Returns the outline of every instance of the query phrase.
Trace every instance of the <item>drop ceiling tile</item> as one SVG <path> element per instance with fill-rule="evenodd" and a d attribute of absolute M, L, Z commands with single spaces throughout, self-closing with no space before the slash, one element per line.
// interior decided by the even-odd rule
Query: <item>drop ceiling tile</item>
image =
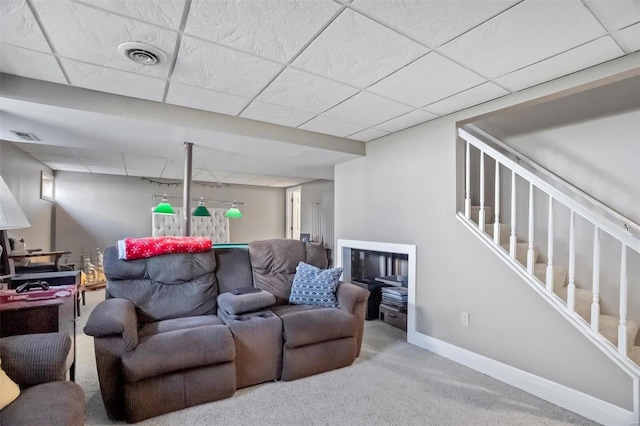
<path fill-rule="evenodd" d="M 166 102 L 172 104 L 229 115 L 238 115 L 250 101 L 250 99 L 238 96 L 195 87 L 173 82 L 171 84 L 167 95 Z"/>
<path fill-rule="evenodd" d="M 486 77 L 493 78 L 511 72 L 575 47 L 604 35 L 605 31 L 599 23 L 580 0 L 566 0 L 562 1 L 524 1 L 443 46 L 437 50 Z"/>
<path fill-rule="evenodd" d="M 486 81 L 482 77 L 435 52 L 431 52 L 372 86 L 367 90 L 417 107 L 421 107 Z"/>
<path fill-rule="evenodd" d="M 91 160 L 112 161 L 119 161 L 122 165 L 123 161 L 123 157 L 121 153 L 108 151 L 86 149 L 76 148 L 70 148 L 71 151 L 79 158 L 83 161 Z"/>
<path fill-rule="evenodd" d="M 60 162 L 48 161 L 44 162 L 47 166 L 53 170 L 67 171 L 80 172 L 90 172 L 84 165 L 78 163 Z"/>
<path fill-rule="evenodd" d="M 25 0 L 4 0 L 0 2 L 0 17 L 2 17 L 2 25 L 0 25 L 0 40 L 1 42 L 23 47 L 42 52 L 52 53 L 50 48 L 37 22 L 27 4 Z"/>
<path fill-rule="evenodd" d="M 59 154 L 37 153 L 31 153 L 31 156 L 42 162 L 51 162 L 66 163 L 83 164 L 76 157 L 69 153 L 69 155 Z"/>
<path fill-rule="evenodd" d="M 302 0 L 298 1 L 224 1 L 194 0 L 191 5 L 189 17 L 185 29 L 185 33 L 284 63 L 289 61 L 327 22 L 341 7 L 335 2 Z"/>
<path fill-rule="evenodd" d="M 390 132 L 379 130 L 374 128 L 370 128 L 354 134 L 349 136 L 349 139 L 353 139 L 361 141 L 366 142 L 388 135 Z"/>
<path fill-rule="evenodd" d="M 168 75 L 171 61 L 162 62 L 153 66 L 140 65 L 128 59 L 118 51 L 118 45 L 126 41 L 137 41 L 152 45 L 161 50 L 169 57 L 174 50 L 178 32 L 143 23 L 78 3 L 46 0 L 31 0 L 40 17 L 41 22 L 55 50 L 64 57 L 103 66 L 164 78 Z"/>
<path fill-rule="evenodd" d="M 184 9 L 185 0 L 138 1 L 124 0 L 81 0 L 84 2 L 103 9 L 120 14 L 129 16 L 140 20 L 177 30 L 179 27 Z"/>
<path fill-rule="evenodd" d="M 519 0 L 466 1 L 434 0 L 427 1 L 421 0 L 407 0 L 390 4 L 384 1 L 366 0 L 356 0 L 352 4 L 376 19 L 385 23 L 413 37 L 431 48 L 435 48 L 456 37 L 516 4 Z"/>
<path fill-rule="evenodd" d="M 125 168 L 121 167 L 102 165 L 89 165 L 88 163 L 87 168 L 93 173 L 104 174 L 121 175 L 125 175 Z"/>
<path fill-rule="evenodd" d="M 213 181 L 219 181 L 236 173 L 231 171 L 227 171 L 213 170 L 206 169 L 202 172 L 210 175 L 213 179 Z"/>
<path fill-rule="evenodd" d="M 576 48 L 496 79 L 497 83 L 513 91 L 521 90 L 592 66 L 615 58 L 625 54 L 610 36 L 606 36 Z M 431 110 L 429 106 L 425 109 Z"/>
<path fill-rule="evenodd" d="M 159 178 L 160 177 L 168 179 L 181 179 L 185 176 L 184 175 L 183 171 L 173 170 L 169 170 L 171 171 L 164 170 Z"/>
<path fill-rule="evenodd" d="M 613 1 L 591 0 L 584 0 L 585 4 L 596 16 L 608 30 L 613 31 L 622 29 L 640 21 L 640 2 L 637 0 L 619 0 Z"/>
<path fill-rule="evenodd" d="M 490 82 L 482 84 L 431 104 L 424 107 L 425 110 L 442 116 L 454 112 L 503 96 L 510 92 Z"/>
<path fill-rule="evenodd" d="M 295 69 L 287 67 L 257 98 L 258 100 L 314 113 L 321 113 L 358 92 L 358 89 Z"/>
<path fill-rule="evenodd" d="M 255 180 L 263 176 L 263 175 L 252 174 L 244 173 L 235 173 L 229 176 L 228 176 L 221 180 L 222 182 L 230 184 L 245 184 L 250 181 Z"/>
<path fill-rule="evenodd" d="M 367 127 L 343 121 L 320 115 L 298 127 L 301 129 L 308 130 L 341 137 L 345 137 L 365 129 Z"/>
<path fill-rule="evenodd" d="M 64 84 L 68 84 L 54 56 L 47 54 L 12 46 L 4 43 L 0 43 L 0 72 L 17 75 L 24 77 Z"/>
<path fill-rule="evenodd" d="M 106 68 L 90 64 L 70 60 L 62 59 L 61 61 L 72 85 L 85 88 L 104 92 L 156 101 L 161 101 L 163 96 L 166 80 L 143 76 L 119 70 Z"/>
<path fill-rule="evenodd" d="M 340 81 L 362 88 L 366 87 L 427 52 L 428 49 L 356 12 L 346 9 L 310 45 L 291 65 Z"/>
<path fill-rule="evenodd" d="M 275 176 L 263 176 L 248 183 L 251 185 L 270 186 L 278 183 L 283 182 L 288 179 L 287 177 Z"/>
<path fill-rule="evenodd" d="M 141 155 L 125 153 L 124 158 L 126 167 L 147 168 L 150 166 L 153 168 L 160 167 L 164 168 L 167 164 L 167 159 L 162 157 L 149 156 L 145 155 Z"/>
<path fill-rule="evenodd" d="M 73 152 L 69 148 L 65 147 L 55 146 L 51 145 L 47 145 L 40 143 L 14 143 L 15 146 L 27 153 L 32 154 L 42 154 L 59 155 L 67 157 L 74 157 Z"/>
<path fill-rule="evenodd" d="M 157 169 L 143 168 L 139 168 L 128 168 L 126 169 L 128 177 L 129 176 L 147 177 L 152 178 L 159 178 L 162 171 L 161 167 Z"/>
<path fill-rule="evenodd" d="M 394 132 L 405 129 L 430 120 L 437 118 L 438 116 L 432 113 L 421 110 L 415 110 L 375 126 L 378 129 L 390 132 Z"/>
<path fill-rule="evenodd" d="M 634 52 L 640 50 L 640 23 L 639 23 L 620 30 L 617 34 L 622 41 L 627 52 Z"/>
<path fill-rule="evenodd" d="M 264 87 L 283 67 L 279 64 L 231 49 L 200 40 L 185 36 L 182 40 L 182 44 L 173 75 L 173 80 L 190 84 L 222 92 L 248 97 L 252 97 L 261 91 Z"/>
<path fill-rule="evenodd" d="M 274 187 L 278 187 L 283 188 L 295 186 L 300 185 L 304 183 L 313 181 L 315 179 L 303 178 L 288 178 L 287 180 L 277 183 L 268 186 Z"/>
<path fill-rule="evenodd" d="M 361 92 L 327 111 L 323 114 L 329 117 L 340 119 L 370 127 L 398 116 L 405 114 L 413 109 L 406 105 L 366 92 Z"/>
<path fill-rule="evenodd" d="M 314 114 L 293 109 L 277 105 L 262 102 L 255 100 L 244 110 L 240 116 L 246 118 L 272 123 L 292 127 L 296 127 L 314 117 Z"/>

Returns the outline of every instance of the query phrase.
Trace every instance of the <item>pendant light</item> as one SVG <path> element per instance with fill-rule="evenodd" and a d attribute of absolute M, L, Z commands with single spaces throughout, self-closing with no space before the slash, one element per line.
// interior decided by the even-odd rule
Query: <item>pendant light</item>
<path fill-rule="evenodd" d="M 192 213 L 192 216 L 197 217 L 209 217 L 212 215 L 206 207 L 205 204 L 203 197 L 200 197 L 200 199 L 197 206 Z"/>
<path fill-rule="evenodd" d="M 238 208 L 237 202 L 234 201 L 231 208 L 224 214 L 228 218 L 243 218 L 242 214 Z"/>
<path fill-rule="evenodd" d="M 153 209 L 153 213 L 158 214 L 175 215 L 175 211 L 174 211 L 172 206 L 169 204 L 168 199 L 166 194 L 164 194 L 162 199 L 160 203 Z"/>

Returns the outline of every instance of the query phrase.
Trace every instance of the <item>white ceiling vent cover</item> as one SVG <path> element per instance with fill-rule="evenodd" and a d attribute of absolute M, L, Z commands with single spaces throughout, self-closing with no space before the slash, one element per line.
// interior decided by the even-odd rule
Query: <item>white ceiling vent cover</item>
<path fill-rule="evenodd" d="M 154 65 L 158 63 L 167 61 L 167 56 L 159 49 L 153 46 L 140 42 L 123 42 L 118 47 L 118 51 L 132 61 L 144 65 Z"/>
<path fill-rule="evenodd" d="M 10 130 L 11 133 L 24 140 L 33 141 L 40 141 L 40 139 L 32 133 L 22 131 Z"/>

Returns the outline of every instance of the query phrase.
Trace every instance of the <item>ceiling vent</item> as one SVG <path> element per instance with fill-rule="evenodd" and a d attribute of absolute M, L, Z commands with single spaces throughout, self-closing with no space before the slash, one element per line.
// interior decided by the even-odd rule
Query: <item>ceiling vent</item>
<path fill-rule="evenodd" d="M 27 132 L 12 130 L 9 131 L 12 133 L 23 140 L 32 141 L 40 141 L 40 139 L 39 138 L 35 136 L 35 134 Z"/>
<path fill-rule="evenodd" d="M 118 47 L 118 51 L 132 61 L 142 65 L 154 65 L 167 60 L 167 56 L 159 49 L 153 46 L 140 42 L 123 42 Z"/>

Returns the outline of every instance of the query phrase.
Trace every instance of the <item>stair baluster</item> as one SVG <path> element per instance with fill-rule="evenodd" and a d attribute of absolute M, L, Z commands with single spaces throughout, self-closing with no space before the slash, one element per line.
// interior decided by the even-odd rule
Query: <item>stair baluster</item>
<path fill-rule="evenodd" d="M 576 288 L 575 283 L 575 213 L 572 209 L 570 214 L 569 235 L 569 261 L 568 276 L 567 305 L 570 311 L 575 312 L 575 292 Z"/>
<path fill-rule="evenodd" d="M 494 242 L 498 245 L 500 245 L 501 238 L 500 225 L 500 164 L 496 159 L 495 168 L 495 191 L 494 214 L 495 218 L 494 225 Z"/>
<path fill-rule="evenodd" d="M 512 170 L 511 175 L 511 221 L 510 248 L 510 258 L 516 259 L 517 238 L 516 233 L 516 176 L 515 171 Z"/>
<path fill-rule="evenodd" d="M 593 275 L 592 292 L 593 296 L 591 308 L 591 327 L 595 332 L 599 332 L 599 326 L 600 308 L 599 301 L 600 279 L 600 239 L 598 226 L 595 226 L 594 237 L 593 262 Z"/>
<path fill-rule="evenodd" d="M 554 290 L 554 273 L 553 258 L 554 238 L 553 215 L 553 199 L 550 195 L 549 197 L 548 238 L 548 245 L 547 249 L 548 259 L 546 271 L 546 287 L 548 291 L 553 292 Z"/>
<path fill-rule="evenodd" d="M 529 194 L 529 218 L 528 237 L 527 266 L 527 272 L 532 275 L 534 274 L 535 253 L 534 248 L 534 193 L 533 189 L 534 189 L 533 183 L 530 183 Z"/>
<path fill-rule="evenodd" d="M 627 325 L 626 327 L 627 317 L 628 280 L 627 273 L 627 259 L 626 246 L 623 242 L 621 252 L 620 281 L 620 318 L 618 332 L 618 352 L 627 357 Z"/>
<path fill-rule="evenodd" d="M 480 229 L 483 233 L 485 230 L 485 224 L 486 220 L 485 211 L 485 158 L 484 153 L 481 149 L 480 154 L 480 205 L 478 223 Z"/>
<path fill-rule="evenodd" d="M 465 194 L 464 209 L 465 215 L 469 220 L 471 217 L 471 197 L 470 174 L 470 151 L 471 147 L 469 142 L 466 143 L 465 162 Z"/>

